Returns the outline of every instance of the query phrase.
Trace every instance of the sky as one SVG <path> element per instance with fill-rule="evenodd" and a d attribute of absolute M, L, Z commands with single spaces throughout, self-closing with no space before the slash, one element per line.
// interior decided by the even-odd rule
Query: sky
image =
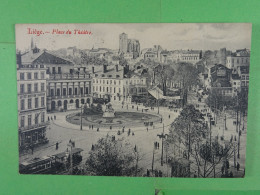
<path fill-rule="evenodd" d="M 136 39 L 140 41 L 141 50 L 145 48 L 150 48 L 154 45 L 161 45 L 162 48 L 168 50 L 186 49 L 213 50 L 217 50 L 224 47 L 229 50 L 233 50 L 246 48 L 251 49 L 251 23 L 140 23 L 126 24 L 104 23 L 94 24 L 88 23 L 90 24 L 16 24 L 16 43 L 17 49 L 22 50 L 29 49 L 32 37 L 38 48 L 42 49 L 53 50 L 75 46 L 79 49 L 104 48 L 119 49 L 119 34 L 126 33 L 129 39 Z M 74 29 L 90 31 L 92 34 L 74 34 Z M 43 32 L 45 33 L 38 36 L 35 34 L 29 34 L 28 28 Z M 53 30 L 64 31 L 64 34 L 52 34 Z M 69 29 L 72 34 L 65 34 Z"/>

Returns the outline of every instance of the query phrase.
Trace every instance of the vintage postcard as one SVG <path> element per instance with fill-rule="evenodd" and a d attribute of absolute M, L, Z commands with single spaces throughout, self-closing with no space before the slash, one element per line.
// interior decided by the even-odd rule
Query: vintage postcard
<path fill-rule="evenodd" d="M 164 23 L 142 24 L 16 24 L 17 84 L 19 155 L 19 173 L 24 174 L 47 174 L 70 175 L 154 177 L 228 178 L 245 177 L 245 168 L 249 75 L 251 36 L 251 23 L 188 23 L 184 24 Z"/>

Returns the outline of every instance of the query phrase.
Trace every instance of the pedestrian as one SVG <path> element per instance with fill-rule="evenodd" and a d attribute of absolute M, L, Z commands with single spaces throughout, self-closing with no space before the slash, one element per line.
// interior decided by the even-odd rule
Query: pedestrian
<path fill-rule="evenodd" d="M 56 142 L 56 150 L 58 150 L 59 144 L 60 143 Z"/>
<path fill-rule="evenodd" d="M 240 165 L 238 161 L 237 163 L 237 171 L 239 171 L 240 167 Z"/>
<path fill-rule="evenodd" d="M 97 132 L 99 132 L 99 128 L 97 128 Z"/>
<path fill-rule="evenodd" d="M 51 115 L 51 120 L 53 120 L 52 116 Z"/>
<path fill-rule="evenodd" d="M 147 128 L 147 133 L 148 131 L 148 126 Z"/>
<path fill-rule="evenodd" d="M 50 119 L 48 115 L 48 117 L 48 122 Z"/>
<path fill-rule="evenodd" d="M 56 120 L 56 115 L 54 115 L 54 120 Z"/>
<path fill-rule="evenodd" d="M 157 146 L 159 150 L 159 142 L 157 142 Z"/>
<path fill-rule="evenodd" d="M 94 145 L 92 144 L 91 150 L 93 151 L 94 149 Z"/>
<path fill-rule="evenodd" d="M 138 105 L 137 107 L 137 112 L 138 110 Z"/>
<path fill-rule="evenodd" d="M 110 130 L 112 130 L 112 126 L 110 126 Z"/>
<path fill-rule="evenodd" d="M 143 113 L 143 108 L 142 111 Z"/>
<path fill-rule="evenodd" d="M 132 132 L 132 136 L 136 135 L 134 133 L 134 132 Z"/>
<path fill-rule="evenodd" d="M 93 125 L 91 126 L 92 128 L 93 131 Z"/>
<path fill-rule="evenodd" d="M 122 133 L 124 133 L 124 128 L 123 126 Z"/>
<path fill-rule="evenodd" d="M 168 117 L 169 117 L 170 120 L 170 113 Z"/>

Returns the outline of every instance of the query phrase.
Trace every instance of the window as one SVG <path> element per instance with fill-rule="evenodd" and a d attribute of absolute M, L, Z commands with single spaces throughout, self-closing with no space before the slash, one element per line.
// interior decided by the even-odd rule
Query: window
<path fill-rule="evenodd" d="M 24 80 L 24 73 L 20 73 L 20 80 Z"/>
<path fill-rule="evenodd" d="M 25 103 L 23 102 L 25 102 L 23 98 L 20 102 L 21 110 L 24 110 L 25 108 Z"/>
<path fill-rule="evenodd" d="M 31 99 L 29 97 L 28 102 L 28 109 L 31 109 L 32 108 L 31 103 Z"/>
<path fill-rule="evenodd" d="M 41 83 L 41 91 L 43 92 L 45 87 L 44 83 Z"/>
<path fill-rule="evenodd" d="M 41 121 L 42 123 L 45 122 L 45 113 L 43 111 L 41 114 Z"/>
<path fill-rule="evenodd" d="M 36 112 L 35 117 L 35 124 L 38 124 L 38 118 L 39 116 Z"/>
<path fill-rule="evenodd" d="M 45 105 L 45 97 L 41 97 L 41 107 L 44 107 Z"/>
<path fill-rule="evenodd" d="M 93 90 L 95 93 L 95 87 L 93 85 Z"/>
<path fill-rule="evenodd" d="M 35 98 L 35 108 L 38 108 L 38 98 Z"/>
<path fill-rule="evenodd" d="M 21 127 L 24 127 L 25 125 L 25 116 L 21 116 Z"/>
<path fill-rule="evenodd" d="M 31 84 L 27 84 L 27 92 L 30 93 L 31 93 Z"/>
<path fill-rule="evenodd" d="M 60 96 L 61 94 L 59 87 L 57 90 L 57 96 Z"/>
<path fill-rule="evenodd" d="M 72 95 L 72 88 L 69 88 L 69 95 Z"/>
<path fill-rule="evenodd" d="M 54 89 L 51 89 L 51 96 L 54 96 Z"/>
<path fill-rule="evenodd" d="M 55 67 L 52 67 L 52 73 L 55 74 L 56 72 Z"/>
<path fill-rule="evenodd" d="M 61 74 L 61 67 L 58 67 L 58 74 Z"/>
<path fill-rule="evenodd" d="M 85 94 L 86 94 L 90 93 L 88 91 L 88 87 L 86 87 L 85 90 Z"/>
<path fill-rule="evenodd" d="M 38 92 L 38 83 L 35 83 L 34 86 L 34 92 Z"/>
<path fill-rule="evenodd" d="M 41 74 L 41 79 L 44 79 L 45 78 L 44 71 L 42 71 Z"/>
<path fill-rule="evenodd" d="M 31 73 L 27 73 L 27 78 L 28 80 L 31 79 Z"/>
<path fill-rule="evenodd" d="M 63 96 L 66 96 L 66 88 L 63 88 Z"/>
<path fill-rule="evenodd" d="M 116 93 L 116 88 L 114 86 L 114 93 Z"/>
<path fill-rule="evenodd" d="M 95 79 L 93 79 L 93 83 L 95 83 Z"/>
<path fill-rule="evenodd" d="M 31 122 L 32 116 L 30 115 L 28 115 L 28 126 L 31 126 L 32 123 Z"/>
<path fill-rule="evenodd" d="M 36 71 L 34 74 L 34 79 L 38 79 L 38 73 Z"/>
<path fill-rule="evenodd" d="M 21 84 L 20 87 L 20 94 L 23 94 L 24 92 L 24 84 Z"/>
<path fill-rule="evenodd" d="M 77 88 L 75 88 L 75 95 L 77 95 Z"/>
<path fill-rule="evenodd" d="M 237 59 L 237 64 L 239 64 L 239 59 Z"/>

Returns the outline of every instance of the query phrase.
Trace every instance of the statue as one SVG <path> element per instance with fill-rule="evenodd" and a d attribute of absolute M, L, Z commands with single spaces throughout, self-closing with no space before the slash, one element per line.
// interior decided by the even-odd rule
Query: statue
<path fill-rule="evenodd" d="M 115 113 L 114 109 L 113 109 L 111 104 L 109 102 L 107 105 L 106 103 L 106 107 L 105 110 L 103 114 L 103 118 L 114 118 L 115 117 Z"/>

